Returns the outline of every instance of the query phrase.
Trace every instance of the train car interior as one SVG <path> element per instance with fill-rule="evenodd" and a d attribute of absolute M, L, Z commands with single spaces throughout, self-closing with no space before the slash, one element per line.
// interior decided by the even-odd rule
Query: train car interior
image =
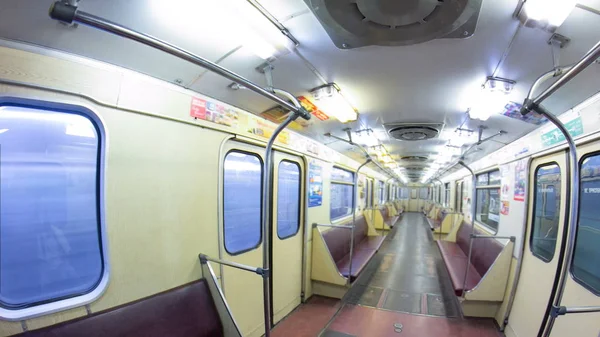
<path fill-rule="evenodd" d="M 47 337 L 205 337 L 417 337 L 600 337 L 600 0 L 4 0 L 0 2 L 0 336 Z"/>

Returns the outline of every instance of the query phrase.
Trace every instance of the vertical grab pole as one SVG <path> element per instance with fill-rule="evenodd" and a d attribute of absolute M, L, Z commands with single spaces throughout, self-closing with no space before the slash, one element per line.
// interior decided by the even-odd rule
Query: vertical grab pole
<path fill-rule="evenodd" d="M 475 228 L 476 206 L 475 200 L 476 196 L 476 177 L 474 171 L 467 165 L 461 160 L 457 163 L 466 168 L 471 173 L 472 177 L 472 186 L 471 209 L 471 220 L 472 230 L 469 241 L 469 249 L 467 265 L 463 284 L 463 288 L 461 297 L 464 298 L 466 294 L 466 287 L 470 263 L 472 255 L 472 251 L 473 237 Z"/>
<path fill-rule="evenodd" d="M 360 170 L 365 166 L 372 161 L 370 157 L 363 163 L 359 166 L 355 174 L 354 179 L 354 188 L 352 205 L 353 209 L 353 215 L 351 233 L 350 247 L 349 266 L 349 270 L 348 274 L 347 285 L 350 285 L 351 281 L 352 273 L 352 261 L 354 245 L 354 235 L 356 216 L 356 206 L 358 187 L 358 175 Z"/>
<path fill-rule="evenodd" d="M 569 231 L 565 258 L 561 270 L 558 286 L 553 296 L 552 310 L 546 324 L 540 327 L 540 332 L 543 332 L 542 336 L 546 337 L 550 336 L 557 315 L 553 313 L 560 307 L 564 293 L 568 273 L 571 268 L 575 242 L 578 229 L 579 205 L 579 177 L 580 175 L 576 145 L 573 138 L 564 124 L 555 116 L 538 103 L 532 103 L 531 108 L 551 121 L 561 132 L 567 141 L 569 148 L 569 165 L 571 172 L 570 190 L 571 212 L 568 224 Z"/>
<path fill-rule="evenodd" d="M 566 285 L 567 275 L 571 267 L 576 235 L 578 230 L 579 202 L 579 177 L 580 173 L 575 143 L 568 130 L 560 120 L 541 105 L 543 101 L 571 80 L 600 57 L 600 41 L 577 62 L 572 66 L 565 68 L 566 72 L 553 83 L 537 97 L 531 100 L 534 88 L 531 89 L 520 111 L 523 116 L 534 110 L 549 119 L 561 132 L 564 136 L 569 147 L 569 156 L 570 160 L 569 164 L 571 171 L 571 187 L 570 200 L 572 205 L 569 220 L 569 234 L 567 240 L 567 247 L 565 255 L 566 263 L 563 263 L 558 282 L 558 286 L 554 294 L 553 307 L 548 318 L 547 324 L 542 323 L 539 331 L 540 335 L 547 337 L 551 334 L 552 329 L 557 316 L 557 311 L 560 306 Z M 542 78 L 537 81 L 534 86 L 545 80 L 542 74 Z"/>
<path fill-rule="evenodd" d="M 290 112 L 285 121 L 277 127 L 269 139 L 265 151 L 265 169 L 263 170 L 262 201 L 262 210 L 261 214 L 262 222 L 263 252 L 263 289 L 264 309 L 265 337 L 270 337 L 272 324 L 271 319 L 271 292 L 270 281 L 271 277 L 270 260 L 271 238 L 272 229 L 273 225 L 271 221 L 271 206 L 270 208 L 273 165 L 273 155 L 272 148 L 275 141 L 279 134 L 292 122 L 300 116 L 304 117 L 307 112 L 303 110 L 300 104 L 294 96 L 282 90 L 271 88 L 272 92 L 287 97 L 294 105 L 296 109 Z"/>

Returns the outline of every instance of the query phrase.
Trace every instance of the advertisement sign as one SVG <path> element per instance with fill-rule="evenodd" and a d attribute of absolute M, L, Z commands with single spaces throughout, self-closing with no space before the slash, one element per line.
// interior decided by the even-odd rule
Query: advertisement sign
<path fill-rule="evenodd" d="M 190 110 L 190 116 L 195 118 L 206 119 L 206 104 L 207 102 L 205 100 L 193 97 L 192 100 Z"/>
<path fill-rule="evenodd" d="M 501 179 L 501 200 L 510 200 L 510 193 L 512 192 L 511 185 L 511 174 L 510 165 L 504 165 L 500 167 Z"/>
<path fill-rule="evenodd" d="M 323 179 L 322 176 L 323 167 L 310 161 L 308 174 L 309 178 L 309 186 L 308 190 L 309 192 L 309 196 L 308 207 L 312 207 L 321 206 L 322 204 L 323 185 L 322 184 Z"/>
<path fill-rule="evenodd" d="M 501 221 L 500 220 L 499 214 L 501 205 L 499 191 L 496 189 L 490 189 L 490 201 L 488 215 L 488 219 L 497 222 Z"/>
<path fill-rule="evenodd" d="M 515 173 L 514 196 L 514 201 L 525 201 L 525 189 L 527 178 L 527 160 L 524 159 L 517 162 L 515 168 Z"/>
<path fill-rule="evenodd" d="M 501 212 L 502 215 L 509 215 L 509 201 L 502 201 Z"/>

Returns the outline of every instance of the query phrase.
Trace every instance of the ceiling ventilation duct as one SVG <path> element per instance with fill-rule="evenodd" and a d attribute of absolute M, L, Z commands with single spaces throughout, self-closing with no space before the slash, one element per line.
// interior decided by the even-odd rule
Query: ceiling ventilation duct
<path fill-rule="evenodd" d="M 422 163 L 428 161 L 428 157 L 424 156 L 404 156 L 400 158 L 403 161 L 414 163 Z"/>
<path fill-rule="evenodd" d="M 384 124 L 384 126 L 389 135 L 395 139 L 405 141 L 414 141 L 425 140 L 435 138 L 440 134 L 440 131 L 444 124 L 438 124 L 432 123 L 426 124 L 404 123 L 393 123 L 391 124 Z"/>
<path fill-rule="evenodd" d="M 319 20 L 336 46 L 341 49 L 349 49 L 372 45 L 391 46 L 398 46 L 416 44 L 439 38 L 467 38 L 474 34 L 481 6 L 483 0 L 304 0 Z"/>

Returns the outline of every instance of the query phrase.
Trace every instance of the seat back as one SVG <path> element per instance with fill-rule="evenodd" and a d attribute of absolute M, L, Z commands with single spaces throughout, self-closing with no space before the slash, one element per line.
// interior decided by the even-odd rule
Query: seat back
<path fill-rule="evenodd" d="M 17 336 L 30 337 L 42 336 L 47 337 L 102 337 L 106 336 L 117 337 L 161 337 L 165 336 L 176 337 L 185 337 L 189 336 L 202 337 L 223 336 L 223 327 L 205 280 L 199 280 L 179 287 L 111 309 L 73 320 L 46 327 L 41 329 L 25 332 Z"/>
<path fill-rule="evenodd" d="M 332 228 L 322 233 L 322 236 L 328 248 L 333 259 L 337 263 L 350 253 L 350 246 L 351 230 L 344 228 Z M 354 233 L 354 243 L 356 247 L 368 234 L 368 228 L 366 218 L 362 215 L 356 217 Z M 352 219 L 342 224 L 343 225 L 352 225 Z"/>
<path fill-rule="evenodd" d="M 473 243 L 471 263 L 479 273 L 482 277 L 486 273 L 499 255 L 504 247 L 504 245 L 495 239 L 491 238 L 487 238 L 483 239 L 474 239 Z M 484 233 L 476 229 L 476 234 L 480 235 Z"/>
<path fill-rule="evenodd" d="M 480 275 L 484 275 L 494 262 L 503 249 L 504 245 L 495 239 L 489 238 L 479 238 L 473 240 L 473 244 L 471 254 L 471 263 Z M 469 252 L 469 242 L 472 226 L 464 221 L 463 221 L 457 233 L 456 242 L 467 256 Z M 474 233 L 476 235 L 490 235 L 476 227 Z"/>

